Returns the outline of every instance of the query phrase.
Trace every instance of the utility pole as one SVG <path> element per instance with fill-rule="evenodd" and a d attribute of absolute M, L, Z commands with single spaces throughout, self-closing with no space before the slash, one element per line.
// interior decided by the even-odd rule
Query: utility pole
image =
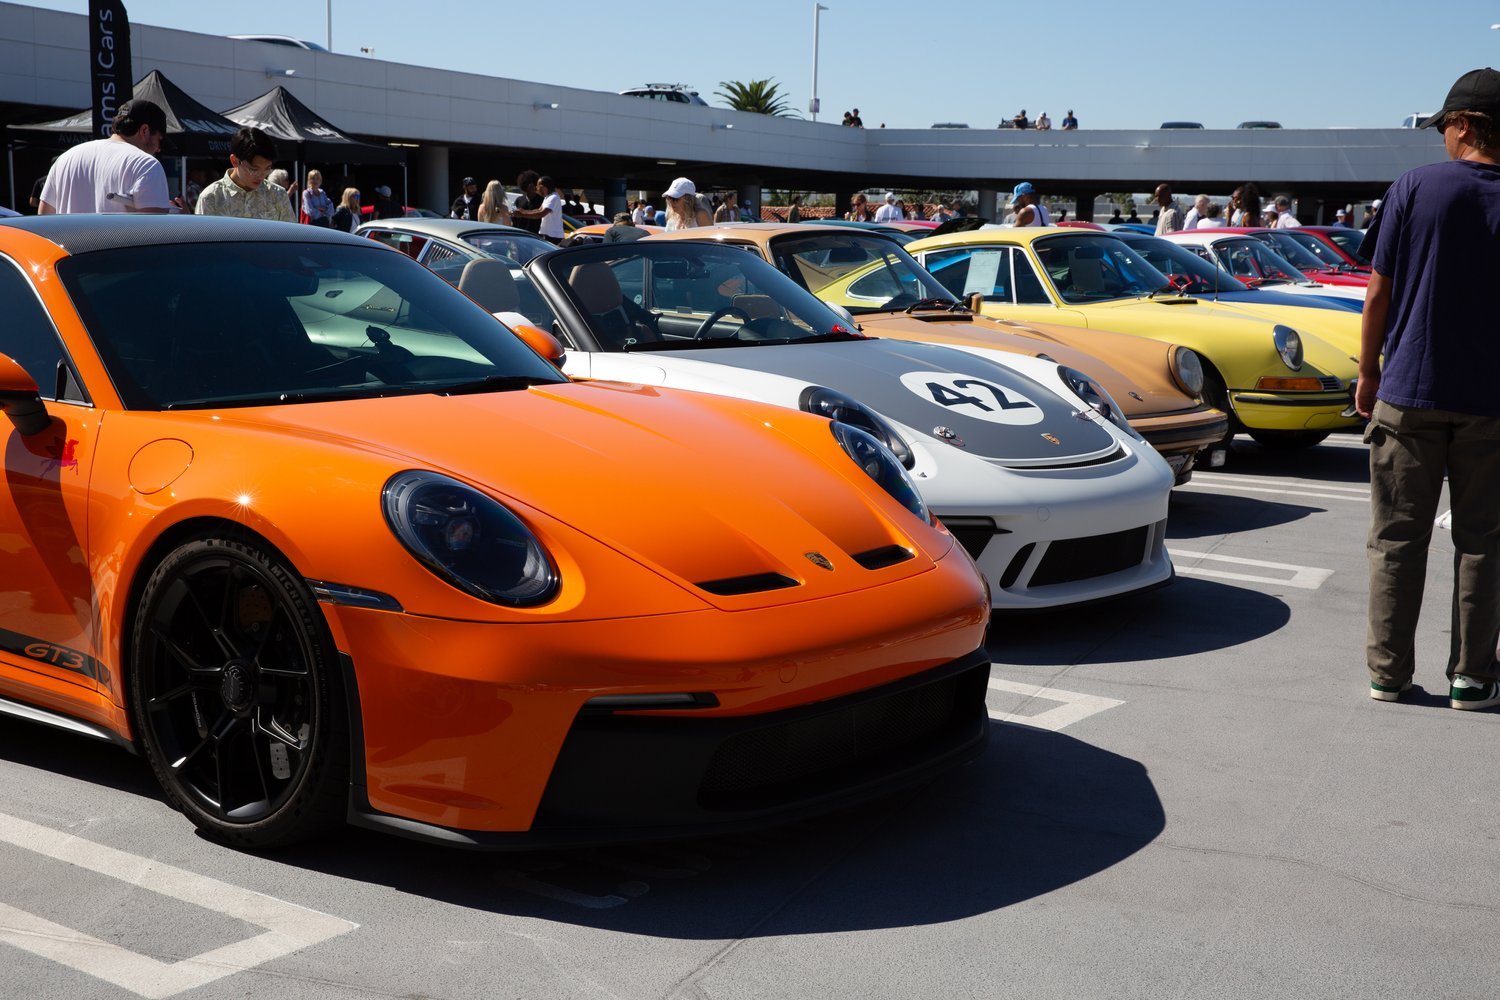
<path fill-rule="evenodd" d="M 819 37 L 820 13 L 830 8 L 815 2 L 814 9 L 813 54 L 812 73 L 812 87 L 809 108 L 812 121 L 816 122 L 820 106 L 818 95 L 818 71 Z"/>

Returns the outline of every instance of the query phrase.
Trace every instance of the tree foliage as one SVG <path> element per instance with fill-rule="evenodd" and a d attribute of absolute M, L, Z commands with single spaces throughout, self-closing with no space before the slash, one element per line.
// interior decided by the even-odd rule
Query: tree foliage
<path fill-rule="evenodd" d="M 747 82 L 731 81 L 721 81 L 720 87 L 725 88 L 714 95 L 723 98 L 729 107 L 735 110 L 769 115 L 776 117 L 798 117 L 788 103 L 788 98 L 781 94 L 779 84 L 769 78 Z"/>

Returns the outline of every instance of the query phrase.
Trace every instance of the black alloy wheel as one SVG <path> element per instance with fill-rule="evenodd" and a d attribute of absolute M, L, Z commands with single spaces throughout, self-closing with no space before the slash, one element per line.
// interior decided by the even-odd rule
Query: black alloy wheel
<path fill-rule="evenodd" d="M 349 747 L 346 711 L 338 696 L 337 655 L 317 603 L 307 586 L 281 556 L 253 539 L 213 536 L 185 542 L 158 565 L 145 586 L 134 623 L 131 653 L 131 708 L 136 731 L 154 771 L 170 800 L 209 837 L 240 848 L 270 848 L 307 838 L 342 822 L 347 792 Z"/>

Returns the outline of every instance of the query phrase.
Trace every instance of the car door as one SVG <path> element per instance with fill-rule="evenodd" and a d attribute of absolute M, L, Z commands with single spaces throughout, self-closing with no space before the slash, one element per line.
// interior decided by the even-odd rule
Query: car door
<path fill-rule="evenodd" d="M 99 428 L 99 414 L 93 409 L 55 326 L 21 268 L 11 259 L 0 256 L 0 300 L 6 303 L 6 321 L 0 325 L 0 351 L 22 366 L 35 379 L 54 424 L 41 434 L 22 437 L 7 420 L 0 419 L 0 436 L 4 449 L 4 479 L 0 486 L 0 676 L 25 683 L 28 675 L 38 673 L 93 689 L 108 681 L 108 674 L 95 658 L 94 602 L 87 537 L 87 508 L 91 461 Z"/>

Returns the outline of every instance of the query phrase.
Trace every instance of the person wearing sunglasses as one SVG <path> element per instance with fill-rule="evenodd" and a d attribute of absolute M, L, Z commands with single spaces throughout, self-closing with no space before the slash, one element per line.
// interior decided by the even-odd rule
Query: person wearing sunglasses
<path fill-rule="evenodd" d="M 245 126 L 238 130 L 231 141 L 230 168 L 223 177 L 207 186 L 199 196 L 196 214 L 290 222 L 296 222 L 286 189 L 266 179 L 274 166 L 276 148 L 272 138 L 259 128 Z"/>

